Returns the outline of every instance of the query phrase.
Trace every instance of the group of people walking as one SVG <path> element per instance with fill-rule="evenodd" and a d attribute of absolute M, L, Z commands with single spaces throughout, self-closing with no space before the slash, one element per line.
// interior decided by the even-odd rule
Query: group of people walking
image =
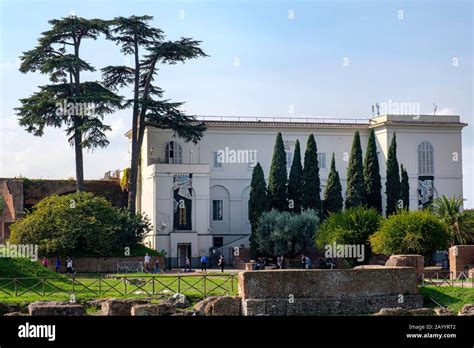
<path fill-rule="evenodd" d="M 161 268 L 157 257 L 155 260 L 152 269 L 151 264 L 152 258 L 147 252 L 144 258 L 144 271 L 150 273 L 161 273 Z M 335 267 L 335 263 L 322 257 L 318 258 L 318 268 L 322 269 L 333 268 Z M 303 254 L 301 256 L 301 264 L 303 269 L 309 269 L 313 268 L 312 260 Z M 267 266 L 267 260 L 263 257 L 258 257 L 256 261 L 255 269 L 262 270 Z M 66 274 L 74 274 L 73 260 L 69 255 L 66 259 Z M 207 271 L 208 261 L 208 256 L 203 254 L 200 258 L 201 269 L 202 273 Z M 276 262 L 277 269 L 285 269 L 285 257 L 282 255 L 277 257 Z M 222 272 L 224 272 L 225 266 L 224 254 L 220 254 L 217 261 L 218 266 Z M 191 261 L 187 255 L 185 261 L 184 272 L 192 272 Z M 55 270 L 57 273 L 61 273 L 61 259 L 58 255 L 55 259 Z M 45 268 L 49 266 L 49 260 L 45 257 L 42 258 L 42 264 Z"/>
<path fill-rule="evenodd" d="M 208 257 L 204 254 L 200 256 L 201 269 L 202 273 L 207 271 L 208 261 Z M 225 266 L 225 260 L 223 254 L 220 254 L 219 258 L 218 259 L 218 265 L 221 270 L 221 272 L 224 272 Z M 192 272 L 191 263 L 191 259 L 187 256 L 186 255 L 185 261 L 185 265 L 184 272 L 188 272 L 186 271 Z"/>
<path fill-rule="evenodd" d="M 73 262 L 72 258 L 68 256 L 66 259 L 66 273 L 69 274 L 74 274 Z M 61 260 L 59 256 L 58 255 L 55 259 L 55 272 L 60 273 L 61 273 Z M 42 265 L 47 268 L 48 268 L 49 264 L 49 262 L 48 258 L 44 257 L 43 257 L 42 261 Z"/>
<path fill-rule="evenodd" d="M 275 264 L 268 261 L 270 259 L 263 257 L 258 257 L 255 264 L 254 269 L 259 270 L 264 270 L 268 266 L 274 269 Z M 322 269 L 331 269 L 335 268 L 335 261 L 330 259 L 329 260 L 322 257 L 321 256 L 318 260 L 317 268 Z M 301 257 L 301 267 L 304 269 L 310 269 L 314 268 L 313 263 L 310 257 L 306 255 L 302 254 Z M 284 269 L 288 267 L 285 257 L 283 255 L 276 257 L 276 265 L 277 269 Z"/>
<path fill-rule="evenodd" d="M 144 271 L 150 273 L 161 273 L 161 268 L 158 261 L 158 258 L 155 259 L 153 271 L 151 265 L 151 257 L 147 252 L 144 257 Z M 201 271 L 206 273 L 208 264 L 208 257 L 205 255 L 201 255 L 200 259 L 201 267 Z M 192 272 L 192 268 L 191 259 L 186 255 L 185 262 L 183 272 Z M 220 254 L 218 261 L 218 265 L 222 272 L 224 272 L 225 266 L 225 260 L 223 254 Z"/>
<path fill-rule="evenodd" d="M 150 273 L 161 273 L 161 269 L 159 264 L 158 257 L 157 258 L 156 257 L 153 265 L 153 269 L 152 271 L 151 264 L 151 255 L 150 257 L 148 253 L 146 253 L 144 259 L 144 271 Z"/>

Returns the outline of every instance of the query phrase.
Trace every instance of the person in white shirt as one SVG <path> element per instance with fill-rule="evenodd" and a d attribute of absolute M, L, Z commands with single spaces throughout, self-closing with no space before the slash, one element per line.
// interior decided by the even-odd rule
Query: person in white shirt
<path fill-rule="evenodd" d="M 71 274 L 75 273 L 74 272 L 73 267 L 73 262 L 72 258 L 68 257 L 66 261 L 66 273 Z"/>
<path fill-rule="evenodd" d="M 145 271 L 150 272 L 150 262 L 151 258 L 148 254 L 147 252 L 144 258 L 144 261 Z"/>

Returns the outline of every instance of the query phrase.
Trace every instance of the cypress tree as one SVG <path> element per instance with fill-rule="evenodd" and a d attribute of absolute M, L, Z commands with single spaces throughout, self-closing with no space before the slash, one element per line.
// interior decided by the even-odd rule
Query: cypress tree
<path fill-rule="evenodd" d="M 402 163 L 401 166 L 401 170 L 400 199 L 402 200 L 403 204 L 403 209 L 408 210 L 409 210 L 409 190 L 410 192 L 408 173 L 407 175 L 406 167 L 405 169 Z"/>
<path fill-rule="evenodd" d="M 290 171 L 288 185 L 288 193 L 289 207 L 290 211 L 293 211 L 299 213 L 301 212 L 301 200 L 303 180 L 303 170 L 301 160 L 300 145 L 299 140 L 296 140 L 292 165 Z"/>
<path fill-rule="evenodd" d="M 330 172 L 328 178 L 327 185 L 324 194 L 324 202 L 323 206 L 324 210 L 324 216 L 328 216 L 330 212 L 338 212 L 342 211 L 343 206 L 342 187 L 341 185 L 338 171 L 336 169 L 335 161 L 335 157 L 334 152 L 331 159 Z"/>
<path fill-rule="evenodd" d="M 397 153 L 396 134 L 394 133 L 388 152 L 387 164 L 386 185 L 386 194 L 387 198 L 386 209 L 386 217 L 396 212 L 397 205 L 400 194 L 400 178 L 398 162 L 397 157 Z"/>
<path fill-rule="evenodd" d="M 251 234 L 249 239 L 250 245 L 250 250 L 252 258 L 256 257 L 258 246 L 256 241 L 255 232 L 258 226 L 258 222 L 260 218 L 263 213 L 269 210 L 269 203 L 268 199 L 266 183 L 264 177 L 264 173 L 260 163 L 257 163 L 253 170 L 251 184 L 251 188 L 249 202 L 249 218 L 251 226 Z"/>
<path fill-rule="evenodd" d="M 268 190 L 271 203 L 271 207 L 281 211 L 287 210 L 287 171 L 286 153 L 285 151 L 281 132 L 277 134 L 270 172 Z"/>
<path fill-rule="evenodd" d="M 378 212 L 382 213 L 382 201 L 381 192 L 382 188 L 380 172 L 378 158 L 377 153 L 377 149 L 374 129 L 371 129 L 369 136 L 367 149 L 365 158 L 364 163 L 364 177 L 366 193 L 367 205 L 368 208 L 375 208 Z"/>
<path fill-rule="evenodd" d="M 308 138 L 307 145 L 304 158 L 303 179 L 302 206 L 303 209 L 312 209 L 316 211 L 321 215 L 321 207 L 319 166 L 318 161 L 316 141 L 312 133 Z"/>
<path fill-rule="evenodd" d="M 348 168 L 347 173 L 347 181 L 346 196 L 345 207 L 346 209 L 357 206 L 361 206 L 366 205 L 366 196 L 364 179 L 363 172 L 362 151 L 361 149 L 360 136 L 358 131 L 356 131 L 354 136 Z"/>

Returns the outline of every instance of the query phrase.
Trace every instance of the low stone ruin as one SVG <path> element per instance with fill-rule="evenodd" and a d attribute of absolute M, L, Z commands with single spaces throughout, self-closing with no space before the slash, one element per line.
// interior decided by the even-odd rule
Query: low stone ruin
<path fill-rule="evenodd" d="M 149 304 L 144 304 L 136 305 L 132 306 L 130 314 L 133 316 L 168 316 L 172 315 L 176 313 L 176 306 L 174 301 L 165 301 L 155 304 L 147 303 Z"/>
<path fill-rule="evenodd" d="M 82 316 L 86 314 L 84 307 L 80 304 L 60 301 L 38 301 L 29 304 L 28 309 L 30 316 Z"/>
<path fill-rule="evenodd" d="M 101 308 L 101 315 L 112 316 L 130 316 L 132 307 L 138 305 L 148 304 L 150 301 L 139 299 L 113 298 L 110 298 L 102 303 Z"/>
<path fill-rule="evenodd" d="M 242 299 L 242 314 L 251 316 L 266 315 L 273 315 L 277 316 L 294 315 L 360 314 L 376 312 L 383 308 L 392 308 L 401 307 L 407 309 L 412 309 L 422 307 L 423 299 L 419 292 L 417 284 L 416 274 L 413 268 L 393 267 L 382 267 L 370 269 L 318 270 L 291 270 L 257 271 L 243 272 L 239 274 L 239 293 Z"/>
<path fill-rule="evenodd" d="M 241 315 L 241 298 L 237 296 L 213 296 L 215 297 L 210 297 L 197 303 L 194 308 L 196 315 L 213 316 L 237 316 Z"/>

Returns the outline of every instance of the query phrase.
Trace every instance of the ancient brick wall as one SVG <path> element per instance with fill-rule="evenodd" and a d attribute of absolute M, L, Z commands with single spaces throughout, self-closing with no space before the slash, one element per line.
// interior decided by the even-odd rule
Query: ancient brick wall
<path fill-rule="evenodd" d="M 25 213 L 25 209 L 30 209 L 41 200 L 53 194 L 61 195 L 75 192 L 76 188 L 74 180 L 47 180 L 19 178 L 0 178 L 0 194 L 3 198 L 5 202 L 5 207 L 3 211 L 0 215 L 0 243 L 9 238 L 9 226 L 15 221 L 24 217 Z M 121 189 L 119 180 L 85 180 L 85 191 L 104 197 L 116 207 L 123 208 L 127 206 L 127 194 Z"/>
<path fill-rule="evenodd" d="M 9 227 L 15 220 L 24 217 L 23 204 L 24 204 L 23 197 L 23 181 L 20 179 L 0 179 L 0 194 L 5 202 L 4 208 L 0 216 L 0 242 L 2 242 L 9 237 Z"/>
<path fill-rule="evenodd" d="M 76 192 L 75 180 L 52 180 L 24 179 L 24 202 L 25 206 L 33 206 L 41 200 L 53 194 L 61 195 Z M 108 200 L 115 206 L 120 208 L 125 207 L 126 199 L 126 195 L 121 191 L 119 180 L 86 180 L 84 184 L 84 191 L 105 197 Z"/>
<path fill-rule="evenodd" d="M 458 277 L 462 271 L 467 277 L 470 270 L 474 269 L 474 245 L 460 245 L 449 248 L 449 261 L 450 271 L 452 272 L 452 276 Z"/>

